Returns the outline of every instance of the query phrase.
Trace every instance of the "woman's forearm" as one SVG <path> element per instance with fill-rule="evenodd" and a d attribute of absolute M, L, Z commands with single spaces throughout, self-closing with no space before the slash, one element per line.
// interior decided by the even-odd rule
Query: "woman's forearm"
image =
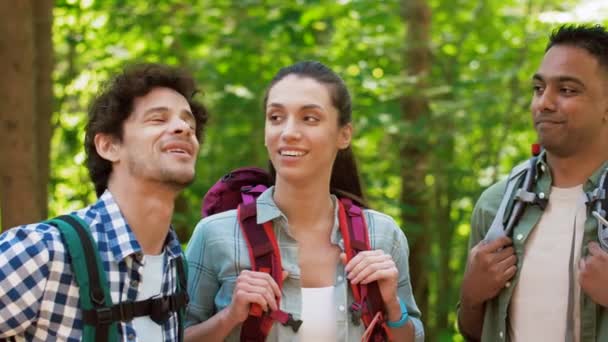
<path fill-rule="evenodd" d="M 206 321 L 186 328 L 184 338 L 185 342 L 207 341 L 211 342 L 220 341 L 224 341 L 231 332 L 240 322 L 237 321 L 230 317 L 229 312 L 229 307 L 226 307 Z"/>

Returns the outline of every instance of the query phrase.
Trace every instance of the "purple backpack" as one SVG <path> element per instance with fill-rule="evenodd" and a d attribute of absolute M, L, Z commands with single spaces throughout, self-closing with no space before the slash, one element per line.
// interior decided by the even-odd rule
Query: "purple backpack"
<path fill-rule="evenodd" d="M 244 167 L 232 171 L 224 176 L 210 188 L 204 197 L 201 210 L 204 217 L 236 208 L 240 227 L 247 245 L 253 270 L 269 273 L 281 288 L 283 283 L 280 251 L 272 227 L 272 223 L 256 224 L 256 198 L 273 184 L 268 171 L 254 167 Z M 354 301 L 349 309 L 353 321 L 357 326 L 363 322 L 367 330 L 364 336 L 369 340 L 377 342 L 391 340 L 390 333 L 383 315 L 383 303 L 377 282 L 355 285 L 349 282 L 353 293 Z M 349 198 L 344 197 L 339 199 L 340 227 L 344 240 L 347 260 L 351 260 L 359 252 L 370 249 L 367 226 L 361 208 Z M 242 325 L 240 342 L 264 342 L 274 321 L 290 327 L 297 332 L 303 321 L 294 318 L 292 314 L 279 310 L 264 314 L 260 306 L 256 304 L 251 306 L 249 315 Z"/>
<path fill-rule="evenodd" d="M 202 217 L 208 216 L 232 209 L 236 209 L 240 203 L 249 203 L 255 201 L 256 198 L 271 185 L 271 178 L 268 172 L 260 168 L 252 167 L 243 167 L 232 171 L 224 176 L 210 188 L 204 197 L 201 210 Z"/>

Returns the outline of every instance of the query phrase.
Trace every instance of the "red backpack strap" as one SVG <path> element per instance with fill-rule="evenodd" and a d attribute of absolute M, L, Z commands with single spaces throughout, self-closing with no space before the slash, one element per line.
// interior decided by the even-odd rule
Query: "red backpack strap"
<path fill-rule="evenodd" d="M 280 289 L 282 289 L 283 283 L 281 257 L 271 221 L 259 226 L 256 221 L 256 203 L 247 201 L 248 203 L 240 204 L 237 209 L 237 213 L 240 226 L 248 248 L 252 270 L 256 271 L 269 273 L 277 283 Z M 252 304 L 248 318 L 242 324 L 240 342 L 264 342 L 272 327 L 273 321 L 277 321 L 286 326 L 290 326 L 296 333 L 302 323 L 302 320 L 294 320 L 291 314 L 278 310 L 265 315 L 260 305 Z M 280 301 L 277 297 L 277 305 Z"/>
<path fill-rule="evenodd" d="M 366 328 L 373 323 L 371 334 L 371 341 L 385 341 L 390 340 L 391 335 L 388 327 L 386 326 L 384 316 L 384 305 L 377 282 L 373 282 L 366 285 L 360 284 L 356 285 L 350 284 L 354 299 L 354 301 L 349 309 L 352 316 L 352 320 L 355 325 L 359 325 L 362 319 Z M 349 198 L 341 198 L 339 201 L 339 223 L 344 242 L 344 248 L 348 262 L 360 252 L 371 249 L 367 225 L 365 221 L 362 209 L 356 205 Z"/>

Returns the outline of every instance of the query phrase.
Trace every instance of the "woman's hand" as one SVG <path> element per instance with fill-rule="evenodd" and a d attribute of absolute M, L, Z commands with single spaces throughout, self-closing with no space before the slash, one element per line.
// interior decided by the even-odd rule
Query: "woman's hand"
<path fill-rule="evenodd" d="M 244 270 L 237 277 L 231 303 L 228 307 L 229 309 L 229 317 L 240 323 L 246 320 L 249 314 L 251 304 L 258 304 L 265 311 L 278 309 L 277 298 L 281 298 L 281 293 L 279 287 L 271 275 L 263 272 L 259 272 Z"/>
<path fill-rule="evenodd" d="M 399 272 L 391 255 L 385 254 L 383 250 L 375 250 L 371 251 L 364 251 L 359 253 L 346 265 L 345 270 L 348 278 L 352 284 L 368 284 L 374 281 L 378 281 L 379 289 L 387 311 L 393 311 L 389 309 L 395 307 L 399 308 L 399 304 L 397 294 Z M 347 256 L 343 253 L 341 257 L 344 263 Z"/>

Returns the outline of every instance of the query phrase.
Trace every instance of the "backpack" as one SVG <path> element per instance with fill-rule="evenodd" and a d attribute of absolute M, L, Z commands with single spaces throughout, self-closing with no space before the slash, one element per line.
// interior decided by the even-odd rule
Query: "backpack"
<path fill-rule="evenodd" d="M 271 221 L 259 226 L 256 221 L 256 198 L 272 184 L 271 176 L 263 169 L 250 167 L 236 169 L 224 176 L 210 188 L 203 200 L 202 209 L 203 217 L 231 209 L 237 209 L 237 218 L 248 248 L 252 270 L 270 274 L 282 290 L 283 282 L 280 252 Z M 359 325 L 363 322 L 372 341 L 384 341 L 391 340 L 391 335 L 383 316 L 384 307 L 377 282 L 365 285 L 350 285 L 355 300 L 349 308 L 353 324 Z M 351 260 L 357 253 L 370 249 L 369 235 L 361 207 L 347 197 L 338 199 L 340 228 L 343 236 L 347 261 Z M 264 342 L 275 320 L 297 332 L 303 321 L 294 319 L 292 315 L 281 310 L 272 311 L 265 314 L 259 305 L 255 304 L 251 306 L 248 318 L 243 322 L 240 341 L 246 342 Z"/>
<path fill-rule="evenodd" d="M 185 258 L 179 257 L 175 258 L 178 279 L 177 290 L 175 294 L 134 302 L 125 302 L 118 304 L 112 304 L 109 287 L 96 244 L 88 228 L 88 224 L 76 215 L 62 215 L 45 222 L 56 227 L 62 235 L 68 254 L 71 259 L 71 267 L 75 280 L 79 287 L 79 301 L 82 312 L 83 328 L 82 341 L 93 342 L 119 341 L 116 323 L 122 321 L 129 321 L 136 317 L 143 316 L 150 316 L 156 323 L 161 324 L 174 312 L 178 311 L 179 329 L 179 341 L 183 341 L 185 307 L 188 301 L 186 280 L 187 276 L 187 264 Z"/>
<path fill-rule="evenodd" d="M 497 212 L 487 233 L 484 240 L 488 241 L 492 241 L 502 236 L 512 236 L 513 230 L 521 217 L 527 205 L 538 205 L 543 211 L 548 203 L 548 198 L 542 197 L 542 198 L 533 191 L 534 183 L 536 179 L 536 166 L 540 152 L 540 147 L 533 144 L 533 157 L 525 161 L 513 168 L 508 177 L 506 187 Z M 608 251 L 608 222 L 606 219 L 608 212 L 608 167 L 602 171 L 597 188 L 590 192 L 586 193 L 587 200 L 586 203 L 591 210 L 591 214 L 597 219 L 598 240 L 603 250 Z"/>

